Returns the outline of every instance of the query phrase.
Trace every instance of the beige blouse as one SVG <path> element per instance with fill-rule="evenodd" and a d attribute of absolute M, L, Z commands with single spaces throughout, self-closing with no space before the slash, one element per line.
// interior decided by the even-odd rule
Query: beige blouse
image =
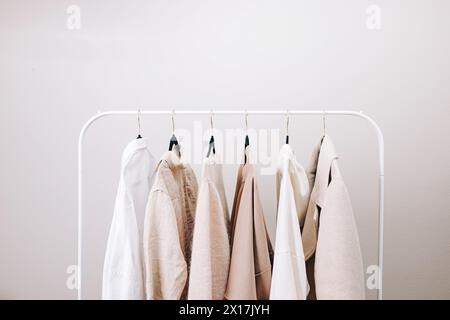
<path fill-rule="evenodd" d="M 203 174 L 200 185 L 196 211 L 192 251 L 191 269 L 189 282 L 188 299 L 223 300 L 225 292 L 229 268 L 230 258 L 229 217 L 222 173 L 222 165 L 213 157 L 205 159 L 203 167 Z"/>
<path fill-rule="evenodd" d="M 176 153 L 168 150 L 162 157 L 157 167 L 153 184 L 150 191 L 145 216 L 143 236 L 145 281 L 146 299 L 185 299 L 187 294 L 188 277 L 191 253 L 192 235 L 197 195 L 197 182 L 192 168 L 187 164 L 183 163 Z"/>

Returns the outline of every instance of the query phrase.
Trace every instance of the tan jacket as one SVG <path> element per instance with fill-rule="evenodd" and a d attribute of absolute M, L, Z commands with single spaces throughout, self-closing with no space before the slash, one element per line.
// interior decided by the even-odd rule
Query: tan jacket
<path fill-rule="evenodd" d="M 312 156 L 308 172 L 309 183 L 313 187 L 302 232 L 303 247 L 304 247 L 308 278 L 311 288 L 309 299 L 365 299 L 363 264 L 357 229 L 349 196 L 337 163 L 338 158 L 333 144 L 329 136 L 325 136 L 320 144 L 315 150 Z"/>
<path fill-rule="evenodd" d="M 184 164 L 175 152 L 167 151 L 162 157 L 157 167 L 152 187 L 150 191 L 146 211 L 143 242 L 144 248 L 145 290 L 147 299 L 182 299 L 186 297 L 188 275 L 191 252 L 193 226 L 197 194 L 197 183 L 194 172 L 188 164 Z"/>
<path fill-rule="evenodd" d="M 230 267 L 225 298 L 229 300 L 253 300 L 258 299 L 267 300 L 269 297 L 271 278 L 272 257 L 273 253 L 267 231 L 262 208 L 253 164 L 248 163 L 239 167 L 232 213 L 232 247 Z M 248 146 L 246 152 L 248 156 Z"/>
<path fill-rule="evenodd" d="M 195 218 L 195 223 L 192 250 L 192 255 L 188 295 L 188 299 L 219 300 L 223 300 L 225 292 L 229 268 L 230 258 L 229 219 L 227 200 L 226 200 L 222 172 L 222 165 L 216 161 L 215 156 L 205 159 L 202 179 L 200 185 Z"/>

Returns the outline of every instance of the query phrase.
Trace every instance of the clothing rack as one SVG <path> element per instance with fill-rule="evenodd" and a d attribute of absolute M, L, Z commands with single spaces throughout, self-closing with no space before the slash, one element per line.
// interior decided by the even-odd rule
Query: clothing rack
<path fill-rule="evenodd" d="M 78 299 L 82 300 L 82 247 L 83 243 L 82 239 L 83 205 L 83 145 L 86 132 L 89 127 L 95 122 L 101 118 L 109 116 L 135 116 L 139 113 L 141 115 L 209 115 L 213 114 L 215 116 L 220 115 L 227 116 L 234 115 L 251 116 L 249 115 L 262 116 L 284 115 L 293 116 L 350 116 L 362 118 L 368 122 L 374 129 L 378 140 L 378 159 L 379 165 L 378 198 L 379 202 L 378 211 L 378 265 L 379 269 L 378 280 L 378 300 L 382 300 L 383 260 L 384 220 L 384 140 L 382 132 L 377 123 L 370 117 L 366 115 L 361 111 L 333 110 L 326 110 L 322 111 L 318 110 L 219 110 L 151 110 L 133 111 L 110 111 L 100 112 L 89 119 L 83 126 L 79 135 L 78 146 L 78 232 L 77 255 L 77 281 Z"/>

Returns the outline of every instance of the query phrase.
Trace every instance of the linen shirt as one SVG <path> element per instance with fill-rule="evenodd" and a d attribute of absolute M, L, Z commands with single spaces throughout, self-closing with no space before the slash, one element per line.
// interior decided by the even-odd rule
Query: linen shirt
<path fill-rule="evenodd" d="M 144 225 L 144 236 L 145 290 L 147 299 L 185 299 L 187 294 L 188 277 L 191 254 L 193 224 L 195 217 L 195 211 L 198 187 L 195 175 L 191 167 L 182 161 L 175 151 L 167 151 L 162 157 L 157 167 L 153 184 L 149 194 Z"/>

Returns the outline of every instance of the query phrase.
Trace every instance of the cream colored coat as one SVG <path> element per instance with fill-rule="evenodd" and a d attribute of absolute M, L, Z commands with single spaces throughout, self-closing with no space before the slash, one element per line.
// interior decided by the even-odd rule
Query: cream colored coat
<path fill-rule="evenodd" d="M 151 181 L 154 170 L 155 161 L 148 147 L 148 140 L 144 138 L 131 141 L 124 150 L 122 157 L 120 179 L 115 202 L 114 212 L 106 248 L 103 272 L 102 299 L 117 299 L 136 300 L 145 299 L 142 256 L 142 247 L 140 231 L 147 201 L 148 194 L 151 186 Z"/>
<path fill-rule="evenodd" d="M 200 300 L 223 300 L 228 276 L 230 256 L 229 217 L 222 173 L 222 166 L 213 155 L 212 157 L 204 160 L 203 172 L 198 195 L 193 240 L 191 266 L 189 282 L 188 298 Z"/>
<path fill-rule="evenodd" d="M 230 267 L 225 298 L 229 300 L 265 300 L 269 299 L 270 286 L 271 282 L 271 262 L 272 250 L 267 231 L 257 183 L 255 173 L 254 164 L 248 163 L 240 166 L 237 179 L 236 187 L 231 220 L 232 222 L 232 249 Z M 250 162 L 248 146 L 246 149 L 247 158 Z"/>
<path fill-rule="evenodd" d="M 168 150 L 162 157 L 158 165 L 148 200 L 144 225 L 144 235 L 145 289 L 147 299 L 181 299 L 186 298 L 191 251 L 193 227 L 197 194 L 197 182 L 192 168 L 187 164 L 183 163 L 176 153 Z"/>
<path fill-rule="evenodd" d="M 308 278 L 311 286 L 310 299 L 365 299 L 363 264 L 358 234 L 349 195 L 337 163 L 338 158 L 333 144 L 329 136 L 325 136 L 313 154 L 308 172 L 310 183 L 313 187 L 307 212 L 302 234 L 305 257 L 307 261 Z"/>
<path fill-rule="evenodd" d="M 305 216 L 309 198 L 309 185 L 307 176 L 304 169 L 296 160 L 291 147 L 286 144 L 281 148 L 278 162 L 277 175 L 278 206 L 277 217 L 276 237 L 270 296 L 270 300 L 278 300 L 282 299 L 293 300 L 306 300 L 309 291 L 309 287 L 306 274 L 305 261 L 300 228 L 300 219 Z"/>

